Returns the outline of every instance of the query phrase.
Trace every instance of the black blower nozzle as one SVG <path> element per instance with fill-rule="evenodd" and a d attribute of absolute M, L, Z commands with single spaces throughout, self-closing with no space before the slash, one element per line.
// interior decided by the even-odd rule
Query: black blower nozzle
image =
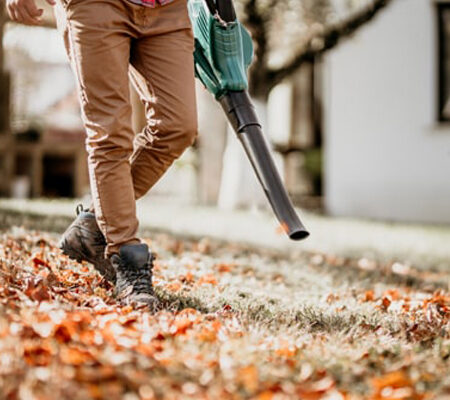
<path fill-rule="evenodd" d="M 300 220 L 295 211 L 275 166 L 274 162 L 265 139 L 253 105 L 247 92 L 244 90 L 239 92 L 229 92 L 220 98 L 219 100 L 229 120 L 242 144 L 267 197 L 282 227 L 292 240 L 301 240 L 306 238 L 310 235 Z"/>

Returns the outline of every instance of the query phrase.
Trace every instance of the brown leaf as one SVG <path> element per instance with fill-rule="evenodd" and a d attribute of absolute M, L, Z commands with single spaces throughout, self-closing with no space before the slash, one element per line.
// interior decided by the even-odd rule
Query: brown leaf
<path fill-rule="evenodd" d="M 49 289 L 44 283 L 43 278 L 34 276 L 34 277 L 26 280 L 25 285 L 25 294 L 33 300 L 40 302 L 52 299 L 50 294 Z"/>
<path fill-rule="evenodd" d="M 381 299 L 380 308 L 385 311 L 389 308 L 390 304 L 391 306 L 391 301 L 388 297 L 384 297 Z"/>
<path fill-rule="evenodd" d="M 116 376 L 116 371 L 112 366 L 108 365 L 97 365 L 93 366 L 85 365 L 80 365 L 76 370 L 75 379 L 82 382 L 93 382 L 106 381 L 111 379 Z"/>
<path fill-rule="evenodd" d="M 86 350 L 76 347 L 62 347 L 59 356 L 61 360 L 64 364 L 72 365 L 76 366 L 91 362 L 95 359 L 90 352 Z"/>
<path fill-rule="evenodd" d="M 228 264 L 230 263 L 218 263 L 220 264 L 216 264 L 215 269 L 220 273 L 229 273 L 233 271 L 233 270 L 236 266 L 236 264 L 234 263 Z"/>
<path fill-rule="evenodd" d="M 50 364 L 52 357 L 52 353 L 51 348 L 48 343 L 44 342 L 37 343 L 31 342 L 24 345 L 23 355 L 25 360 L 28 365 L 35 366 L 46 366 Z"/>
<path fill-rule="evenodd" d="M 184 275 L 182 275 L 177 278 L 181 281 L 180 282 L 187 284 L 192 284 L 194 281 L 194 275 L 192 274 L 193 273 L 189 271 Z"/>
<path fill-rule="evenodd" d="M 51 267 L 48 262 L 47 262 L 39 257 L 37 257 L 37 256 L 33 258 L 32 261 L 35 267 L 38 267 L 43 266 L 47 268 L 51 269 Z"/>
<path fill-rule="evenodd" d="M 73 322 L 69 321 L 64 321 L 56 327 L 54 333 L 54 337 L 60 342 L 66 343 L 70 341 L 76 332 L 75 324 Z"/>

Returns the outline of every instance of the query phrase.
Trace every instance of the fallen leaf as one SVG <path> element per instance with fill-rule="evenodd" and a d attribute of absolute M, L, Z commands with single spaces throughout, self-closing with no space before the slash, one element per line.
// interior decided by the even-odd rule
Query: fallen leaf
<path fill-rule="evenodd" d="M 76 366 L 84 364 L 93 361 L 94 359 L 92 355 L 89 351 L 76 347 L 62 347 L 59 356 L 62 362 L 62 363 Z"/>
<path fill-rule="evenodd" d="M 237 375 L 237 380 L 243 385 L 247 392 L 252 394 L 258 389 L 259 385 L 259 376 L 258 369 L 254 365 L 251 365 L 240 368 Z"/>
<path fill-rule="evenodd" d="M 24 345 L 23 356 L 27 364 L 33 366 L 46 366 L 50 364 L 52 357 L 52 353 L 51 348 L 45 341 L 40 343 L 27 343 Z"/>
<path fill-rule="evenodd" d="M 202 276 L 201 276 L 197 282 L 198 285 L 210 284 L 211 285 L 217 285 L 218 283 L 218 282 L 215 276 L 211 274 L 207 274 Z"/>
<path fill-rule="evenodd" d="M 177 282 L 172 282 L 166 285 L 165 286 L 166 289 L 173 292 L 179 292 L 182 288 L 182 287 L 181 283 Z"/>

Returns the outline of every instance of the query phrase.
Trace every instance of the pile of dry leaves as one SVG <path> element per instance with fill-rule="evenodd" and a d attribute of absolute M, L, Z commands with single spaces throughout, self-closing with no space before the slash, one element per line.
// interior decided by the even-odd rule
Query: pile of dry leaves
<path fill-rule="evenodd" d="M 55 246 L 56 236 L 20 230 L 3 234 L 0 246 L 0 397 L 6 399 L 211 399 L 321 399 L 336 400 L 357 398 L 384 399 L 430 399 L 425 390 L 417 390 L 416 379 L 401 368 L 391 371 L 371 371 L 366 380 L 366 392 L 352 391 L 332 368 L 318 365 L 307 358 L 304 350 L 308 343 L 288 334 L 282 326 L 279 331 L 264 328 L 246 320 L 243 314 L 228 303 L 214 310 L 188 307 L 176 297 L 181 292 L 186 299 L 191 291 L 206 289 L 219 296 L 227 277 L 237 268 L 238 262 L 217 262 L 209 274 L 197 268 L 205 252 L 198 243 L 183 256 L 184 249 L 169 248 L 186 267 L 181 274 L 171 276 L 170 265 L 162 257 L 155 267 L 155 284 L 166 308 L 154 314 L 119 306 L 113 298 L 111 286 L 97 275 L 90 266 L 78 264 L 63 256 Z M 360 302 L 373 304 L 377 312 L 403 312 L 409 317 L 406 332 L 412 336 L 426 335 L 421 321 L 428 321 L 427 329 L 449 330 L 450 296 L 442 291 L 429 295 L 396 291 L 377 294 L 370 290 L 358 294 Z M 310 335 L 315 344 L 323 340 Z M 153 246 L 169 246 L 162 242 Z"/>

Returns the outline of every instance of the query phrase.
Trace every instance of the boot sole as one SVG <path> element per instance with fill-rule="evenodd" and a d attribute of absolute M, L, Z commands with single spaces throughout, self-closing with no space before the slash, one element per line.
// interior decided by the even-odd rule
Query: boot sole
<path fill-rule="evenodd" d="M 79 252 L 67 244 L 68 243 L 64 240 L 65 241 L 60 242 L 59 247 L 62 251 L 64 255 L 68 256 L 71 259 L 80 263 L 83 261 L 87 261 L 90 262 L 89 260 L 85 259 L 85 257 Z"/>
<path fill-rule="evenodd" d="M 96 270 L 100 273 L 102 277 L 115 284 L 115 275 L 110 274 L 104 269 L 97 267 L 98 263 L 94 260 L 87 258 L 81 253 L 72 247 L 65 241 L 60 242 L 59 247 L 61 249 L 63 254 L 67 256 L 71 259 L 79 263 L 85 261 L 92 264 Z"/>

